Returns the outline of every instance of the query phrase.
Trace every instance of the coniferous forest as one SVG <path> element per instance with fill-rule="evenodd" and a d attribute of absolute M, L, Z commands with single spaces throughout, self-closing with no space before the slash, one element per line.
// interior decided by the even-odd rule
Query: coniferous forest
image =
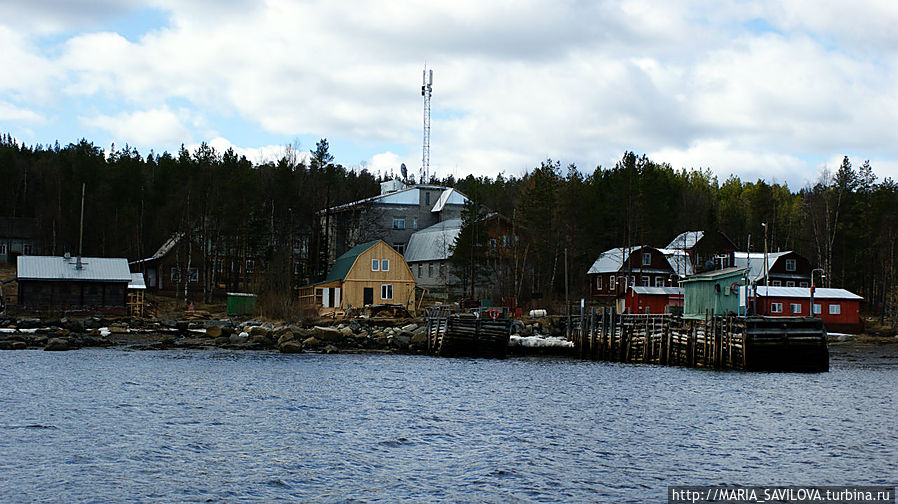
<path fill-rule="evenodd" d="M 588 295 L 586 271 L 601 252 L 617 246 L 644 244 L 663 247 L 683 230 L 723 231 L 741 250 L 762 251 L 766 222 L 769 251 L 795 250 L 827 273 L 823 285 L 849 289 L 865 297 L 867 315 L 892 317 L 898 298 L 895 258 L 898 229 L 898 185 L 890 178 L 879 179 L 869 162 L 845 158 L 835 171 L 822 170 L 815 184 L 796 189 L 762 180 L 744 181 L 733 175 L 721 181 L 708 170 L 676 169 L 665 163 L 626 151 L 613 167 L 578 167 L 553 160 L 537 161 L 525 175 L 432 179 L 427 182 L 456 188 L 475 202 L 514 221 L 527 250 L 533 285 L 553 299 L 564 298 L 563 263 L 568 260 L 570 296 Z M 250 248 L 274 269 L 285 260 L 287 245 L 303 236 L 307 264 L 300 281 L 315 281 L 327 274 L 326 247 L 316 211 L 378 194 L 380 182 L 393 177 L 391 173 L 371 173 L 362 168 L 350 169 L 336 163 L 324 138 L 307 155 L 288 145 L 279 160 L 256 164 L 230 150 L 219 153 L 204 143 L 194 151 L 143 154 L 127 146 L 106 151 L 85 140 L 63 146 L 26 146 L 7 135 L 0 137 L 0 216 L 36 218 L 46 253 L 56 255 L 78 251 L 82 184 L 85 188 L 83 255 L 138 258 L 148 257 L 175 232 L 202 229 L 203 243 L 222 243 L 231 249 Z"/>

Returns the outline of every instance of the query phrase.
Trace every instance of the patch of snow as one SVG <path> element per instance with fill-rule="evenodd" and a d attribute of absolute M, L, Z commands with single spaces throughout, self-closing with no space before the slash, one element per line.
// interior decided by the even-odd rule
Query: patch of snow
<path fill-rule="evenodd" d="M 102 327 L 98 329 L 99 333 L 102 337 L 108 337 L 111 333 L 111 332 L 108 327 Z"/>
<path fill-rule="evenodd" d="M 534 348 L 573 348 L 575 344 L 571 341 L 568 341 L 561 337 L 524 336 L 516 335 L 511 335 L 509 341 L 509 346 L 516 346 Z"/>

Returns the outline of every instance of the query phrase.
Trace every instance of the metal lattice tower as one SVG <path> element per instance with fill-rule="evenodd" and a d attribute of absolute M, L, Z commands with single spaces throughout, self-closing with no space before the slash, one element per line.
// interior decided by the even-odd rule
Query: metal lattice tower
<path fill-rule="evenodd" d="M 423 141 L 422 166 L 419 183 L 427 183 L 429 176 L 430 152 L 430 117 L 432 88 L 433 74 L 432 69 L 428 72 L 426 66 L 423 72 L 421 93 L 424 98 Z"/>

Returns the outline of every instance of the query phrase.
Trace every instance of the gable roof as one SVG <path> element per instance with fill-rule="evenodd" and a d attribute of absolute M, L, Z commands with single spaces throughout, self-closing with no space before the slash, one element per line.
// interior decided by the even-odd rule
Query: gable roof
<path fill-rule="evenodd" d="M 418 185 L 377 195 L 352 202 L 334 206 L 327 209 L 329 211 L 335 211 L 342 210 L 365 204 L 396 205 L 420 205 L 420 190 L 440 190 L 441 194 L 436 203 L 431 210 L 433 212 L 439 212 L 447 205 L 462 205 L 468 201 L 468 198 L 462 193 L 453 188 L 449 188 L 440 186 Z"/>
<path fill-rule="evenodd" d="M 159 259 L 167 254 L 178 244 L 185 234 L 186 233 L 180 231 L 172 234 L 151 257 L 143 259 L 132 261 L 128 264 L 139 264 Z"/>
<path fill-rule="evenodd" d="M 668 244 L 664 249 L 673 249 L 684 250 L 693 248 L 702 238 L 704 235 L 704 231 L 688 231 L 681 233 Z"/>
<path fill-rule="evenodd" d="M 692 275 L 694 272 L 694 268 L 692 262 L 685 249 L 658 249 L 664 255 L 671 267 L 680 278 Z"/>
<path fill-rule="evenodd" d="M 130 282 L 132 278 L 127 259 L 123 258 L 109 258 L 81 257 L 81 266 L 79 270 L 77 258 L 73 257 L 43 256 L 19 256 L 17 260 L 17 279 L 22 280 L 64 280 L 118 282 Z"/>
<path fill-rule="evenodd" d="M 678 295 L 683 296 L 683 291 L 682 287 L 664 286 L 666 287 L 637 286 L 631 286 L 630 289 L 635 293 L 641 295 Z"/>
<path fill-rule="evenodd" d="M 451 254 L 451 249 L 461 231 L 462 219 L 449 219 L 423 229 L 411 235 L 404 256 L 407 262 L 446 260 Z"/>
<path fill-rule="evenodd" d="M 343 281 L 350 271 L 358 256 L 382 240 L 375 240 L 357 245 L 338 257 L 330 271 L 324 282 L 339 281 Z"/>
<path fill-rule="evenodd" d="M 748 269 L 749 281 L 757 281 L 764 278 L 767 272 L 764 271 L 764 253 L 760 252 L 734 252 L 734 265 L 740 267 Z M 779 258 L 788 254 L 792 253 L 792 251 L 768 253 L 768 269 L 772 269 Z"/>

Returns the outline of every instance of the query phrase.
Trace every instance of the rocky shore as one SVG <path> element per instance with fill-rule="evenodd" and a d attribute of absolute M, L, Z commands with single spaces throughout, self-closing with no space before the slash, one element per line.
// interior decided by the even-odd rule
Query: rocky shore
<path fill-rule="evenodd" d="M 427 353 L 426 323 L 421 319 L 355 319 L 344 321 L 321 320 L 305 325 L 297 325 L 257 320 L 212 319 L 203 321 L 169 320 L 154 322 L 126 319 L 107 319 L 88 317 L 84 319 L 0 319 L 0 350 L 39 349 L 50 351 L 62 351 L 82 348 L 120 346 L 138 349 L 203 348 L 213 347 L 248 350 L 275 350 L 285 353 L 315 352 L 326 353 L 351 353 L 368 352 L 419 354 Z M 519 353 L 525 348 L 539 349 L 538 353 L 548 353 L 552 342 L 557 345 L 563 332 L 562 320 L 543 319 L 526 322 L 516 321 L 513 327 L 512 347 L 517 347 Z M 540 339 L 539 334 L 550 338 Z"/>

